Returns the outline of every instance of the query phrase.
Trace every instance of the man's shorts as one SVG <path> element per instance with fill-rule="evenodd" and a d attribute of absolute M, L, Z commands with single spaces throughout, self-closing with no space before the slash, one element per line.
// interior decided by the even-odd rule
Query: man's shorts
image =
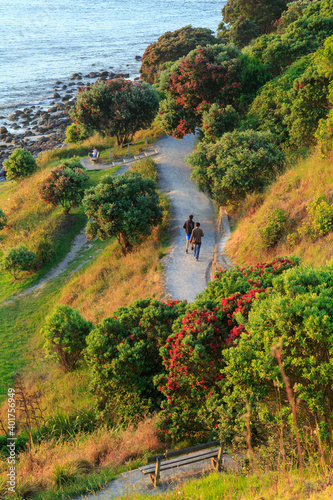
<path fill-rule="evenodd" d="M 190 240 L 191 236 L 191 234 L 186 234 L 186 239 L 189 240 Z"/>

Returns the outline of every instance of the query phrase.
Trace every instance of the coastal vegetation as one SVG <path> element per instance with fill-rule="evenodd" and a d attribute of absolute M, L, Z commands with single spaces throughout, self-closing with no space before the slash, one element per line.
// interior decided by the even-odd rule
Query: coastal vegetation
<path fill-rule="evenodd" d="M 233 232 L 226 250 L 236 266 L 228 270 L 220 270 L 193 303 L 163 299 L 159 259 L 165 254 L 170 204 L 156 189 L 157 173 L 152 159 L 138 162 L 131 173 L 116 178 L 103 171 L 90 173 L 85 194 L 78 186 L 77 206 L 67 216 L 54 201 L 49 206 L 36 197 L 35 185 L 43 185 L 55 170 L 63 180 L 77 170 L 77 160 L 88 142 L 46 154 L 38 159 L 39 169 L 22 183 L 0 187 L 3 245 L 23 243 L 28 229 L 32 235 L 31 250 L 39 256 L 39 278 L 70 244 L 54 245 L 60 230 L 70 241 L 86 225 L 91 244 L 63 275 L 50 282 L 34 298 L 34 306 L 27 296 L 0 305 L 4 320 L 3 336 L 12 355 L 8 340 L 16 334 L 15 354 L 27 364 L 23 378 L 15 377 L 16 393 L 28 402 L 18 429 L 18 497 L 63 498 L 97 488 L 127 468 L 135 468 L 147 455 L 173 447 L 218 438 L 229 452 L 238 453 L 238 474 L 213 475 L 163 498 L 217 498 L 227 494 L 231 498 L 328 498 L 332 493 L 331 461 L 332 457 L 333 345 L 333 293 L 332 96 L 333 9 L 327 0 L 286 2 L 260 2 L 260 12 L 251 1 L 229 0 L 222 12 L 230 27 L 221 29 L 218 42 L 177 46 L 182 35 L 209 37 L 208 31 L 193 33 L 189 27 L 162 38 L 147 51 L 142 70 L 156 87 L 136 87 L 118 79 L 80 92 L 72 116 L 90 133 L 96 129 L 120 144 L 135 131 L 123 108 L 119 107 L 127 131 L 114 128 L 109 114 L 115 88 L 129 96 L 142 91 L 152 106 L 139 127 L 147 127 L 158 111 L 158 122 L 167 133 L 179 139 L 199 128 L 197 149 L 187 158 L 198 186 L 229 211 Z M 11 299 L 14 291 L 23 291 L 38 280 L 32 275 L 17 285 L 3 279 L 2 299 Z M 6 436 L 2 434 L 0 451 L 3 457 L 0 495 L 5 496 Z M 110 100 L 103 111 L 97 104 L 98 92 L 107 93 Z M 29 336 L 29 355 L 23 353 L 28 341 L 15 332 L 17 322 Z M 174 60 L 164 47 L 168 40 L 177 47 Z M 37 253 L 40 233 L 51 244 Z M 161 57 L 149 60 L 148 55 L 161 48 Z"/>
<path fill-rule="evenodd" d="M 97 131 L 103 135 L 115 137 L 118 145 L 121 145 L 132 140 L 135 133 L 142 129 L 149 128 L 153 121 L 158 107 L 158 96 L 156 91 L 151 88 L 149 84 L 135 85 L 132 81 L 121 79 L 115 79 L 104 82 L 100 82 L 95 84 L 88 88 L 82 88 L 78 93 L 75 104 L 71 110 L 71 117 L 74 123 L 80 127 L 79 130 L 83 129 L 89 132 Z"/>

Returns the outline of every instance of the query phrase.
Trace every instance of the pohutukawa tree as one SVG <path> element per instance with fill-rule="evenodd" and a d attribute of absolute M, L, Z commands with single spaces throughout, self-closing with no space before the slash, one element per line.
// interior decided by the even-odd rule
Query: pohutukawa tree
<path fill-rule="evenodd" d="M 118 145 L 128 142 L 138 130 L 148 128 L 154 119 L 158 108 L 159 101 L 158 94 L 150 85 L 146 84 L 136 85 L 132 81 L 121 79 L 114 79 L 104 82 L 100 82 L 88 88 L 83 87 L 79 92 L 74 106 L 71 110 L 70 115 L 74 123 L 92 131 L 96 131 L 100 133 L 104 136 L 115 136 Z"/>
<path fill-rule="evenodd" d="M 87 239 L 98 238 L 102 240 L 112 237 L 117 238 L 124 254 L 130 251 L 135 243 L 139 241 L 142 236 L 150 234 L 153 227 L 159 224 L 163 217 L 155 182 L 150 179 L 143 179 L 141 175 L 136 173 L 127 173 L 119 177 L 105 176 L 97 186 L 87 190 L 83 203 L 89 221 L 86 230 Z"/>
<path fill-rule="evenodd" d="M 192 50 L 199 46 L 212 45 L 217 42 L 212 31 L 206 28 L 193 28 L 190 24 L 173 32 L 168 31 L 158 38 L 158 41 L 150 44 L 146 49 L 142 58 L 142 63 L 140 71 L 143 80 L 152 84 L 156 81 L 161 70 L 165 68 L 165 63 L 178 60 L 179 58 L 187 55 Z"/>
<path fill-rule="evenodd" d="M 68 214 L 71 209 L 79 205 L 83 198 L 88 176 L 83 169 L 60 166 L 52 171 L 49 177 L 46 178 L 40 189 L 41 198 L 47 203 L 51 204 L 55 207 L 60 204 L 63 208 L 65 213 Z"/>
<path fill-rule="evenodd" d="M 211 105 L 215 103 L 222 107 L 229 105 L 236 105 L 241 89 L 240 75 L 241 69 L 239 60 L 229 58 L 224 46 L 208 46 L 206 47 L 199 47 L 186 58 L 181 60 L 171 75 L 166 90 L 167 99 L 161 102 L 159 120 L 163 129 L 168 133 L 179 139 L 189 133 L 193 133 L 196 127 L 202 128 L 202 114 L 208 111 Z M 218 59 L 219 49 L 224 56 L 221 63 Z"/>

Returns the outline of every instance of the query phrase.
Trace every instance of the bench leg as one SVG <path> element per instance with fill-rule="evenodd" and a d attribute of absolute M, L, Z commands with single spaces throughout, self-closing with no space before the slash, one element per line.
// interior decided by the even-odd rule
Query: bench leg
<path fill-rule="evenodd" d="M 219 448 L 217 459 L 213 458 L 211 458 L 212 464 L 214 469 L 219 472 L 222 470 L 222 465 L 223 449 L 222 444 Z"/>
<path fill-rule="evenodd" d="M 157 459 L 156 462 L 155 470 L 155 474 L 149 474 L 149 476 L 152 482 L 155 487 L 159 485 L 160 473 L 160 459 Z"/>

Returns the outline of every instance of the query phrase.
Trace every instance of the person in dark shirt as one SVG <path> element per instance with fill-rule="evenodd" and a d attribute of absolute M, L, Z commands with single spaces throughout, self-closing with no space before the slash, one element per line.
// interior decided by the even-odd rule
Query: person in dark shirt
<path fill-rule="evenodd" d="M 200 223 L 198 221 L 196 224 L 196 228 L 194 229 L 193 230 L 191 235 L 190 242 L 194 248 L 194 256 L 196 259 L 196 261 L 198 261 L 201 245 L 201 238 L 205 235 L 200 227 Z"/>
<path fill-rule="evenodd" d="M 192 232 L 192 231 L 194 228 L 193 215 L 189 215 L 189 216 L 188 220 L 184 222 L 183 228 L 185 229 L 186 237 L 186 248 L 185 253 L 188 253 L 188 248 Z M 193 250 L 193 246 L 192 245 L 191 250 Z"/>

